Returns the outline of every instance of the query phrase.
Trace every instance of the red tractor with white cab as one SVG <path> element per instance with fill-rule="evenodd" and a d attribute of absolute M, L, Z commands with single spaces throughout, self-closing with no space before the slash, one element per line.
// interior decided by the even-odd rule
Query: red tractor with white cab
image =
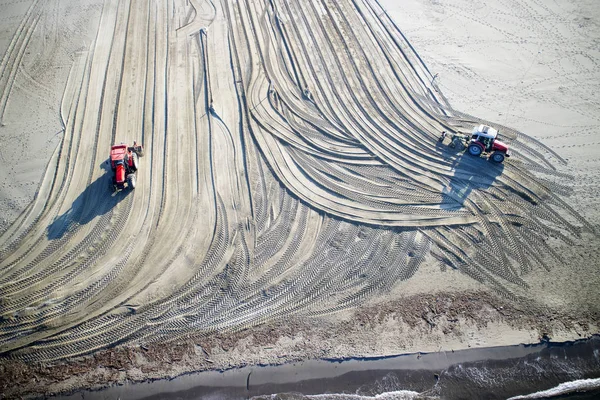
<path fill-rule="evenodd" d="M 504 143 L 498 140 L 498 131 L 488 126 L 481 124 L 483 125 L 476 126 L 473 130 L 471 140 L 467 148 L 469 153 L 474 156 L 479 156 L 483 154 L 487 154 L 491 160 L 498 163 L 502 163 L 506 157 L 510 157 L 510 152 L 508 146 Z"/>
<path fill-rule="evenodd" d="M 443 132 L 440 141 L 444 140 L 449 134 L 451 138 L 450 147 L 456 148 L 458 146 L 463 149 L 466 148 L 469 153 L 474 156 L 486 156 L 491 160 L 497 163 L 502 163 L 506 158 L 511 156 L 510 150 L 506 144 L 498 140 L 498 130 L 482 124 L 474 127 L 471 137 L 456 132 L 455 134 Z"/>
<path fill-rule="evenodd" d="M 128 146 L 123 143 L 112 146 L 110 154 L 110 163 L 113 174 L 112 182 L 113 188 L 115 192 L 127 188 L 134 189 L 136 185 L 136 174 L 138 167 L 138 158 L 143 156 L 143 147 L 134 141 L 133 146 Z"/>

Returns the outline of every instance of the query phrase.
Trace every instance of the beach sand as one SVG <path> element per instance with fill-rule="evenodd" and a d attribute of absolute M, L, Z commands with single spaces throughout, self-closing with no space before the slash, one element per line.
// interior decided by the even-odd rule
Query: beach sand
<path fill-rule="evenodd" d="M 599 332 L 599 198 L 600 106 L 596 97 L 600 83 L 600 7 L 593 0 L 544 5 L 534 0 L 489 1 L 483 7 L 464 0 L 441 2 L 402 1 L 285 2 L 120 2 L 115 0 L 66 2 L 32 0 L 3 5 L 0 26 L 0 247 L 0 387 L 5 395 L 48 394 L 177 376 L 190 372 L 323 359 L 338 359 L 429 352 L 581 339 Z M 466 133 L 482 122 L 497 128 L 514 153 L 501 166 L 457 152 L 437 140 L 441 131 Z M 136 140 L 144 144 L 136 189 L 112 193 L 108 157 L 111 144 Z"/>

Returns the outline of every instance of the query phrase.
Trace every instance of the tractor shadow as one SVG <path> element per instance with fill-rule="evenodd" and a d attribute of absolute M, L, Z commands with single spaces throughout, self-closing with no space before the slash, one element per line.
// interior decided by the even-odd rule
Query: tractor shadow
<path fill-rule="evenodd" d="M 473 190 L 486 189 L 493 185 L 496 180 L 503 172 L 504 168 L 504 164 L 499 164 L 484 158 L 472 156 L 466 151 L 462 152 L 447 146 L 438 142 L 438 147 L 448 156 L 453 158 L 451 166 L 453 174 L 448 185 L 442 192 L 446 199 L 439 207 L 446 210 L 456 210 L 460 209 Z"/>
<path fill-rule="evenodd" d="M 101 167 L 107 172 L 98 178 L 93 182 L 74 200 L 69 209 L 64 214 L 57 216 L 47 229 L 47 236 L 48 240 L 53 240 L 60 239 L 81 225 L 85 225 L 97 217 L 104 215 L 109 212 L 118 204 L 129 195 L 130 190 L 123 190 L 113 194 L 112 185 L 112 172 L 108 163 L 103 162 Z"/>

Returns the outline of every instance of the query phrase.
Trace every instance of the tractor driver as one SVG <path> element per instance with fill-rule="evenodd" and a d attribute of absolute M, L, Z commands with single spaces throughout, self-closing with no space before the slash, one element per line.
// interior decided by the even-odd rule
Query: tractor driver
<path fill-rule="evenodd" d="M 491 146 L 491 142 L 492 142 L 491 138 L 485 137 L 480 136 L 480 139 L 485 148 L 485 150 L 486 152 L 490 150 Z"/>

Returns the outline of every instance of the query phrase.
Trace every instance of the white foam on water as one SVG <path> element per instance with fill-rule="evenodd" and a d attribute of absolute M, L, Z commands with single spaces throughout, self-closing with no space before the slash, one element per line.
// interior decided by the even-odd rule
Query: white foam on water
<path fill-rule="evenodd" d="M 417 398 L 422 399 L 423 397 L 420 393 L 412 391 L 405 390 L 396 391 L 386 392 L 372 396 L 361 395 L 353 394 L 327 394 L 307 395 L 306 397 L 311 399 L 326 400 L 371 400 L 375 399 L 380 400 L 412 400 Z"/>
<path fill-rule="evenodd" d="M 538 399 L 559 396 L 577 392 L 583 392 L 596 389 L 600 389 L 600 378 L 596 378 L 594 379 L 586 379 L 578 380 L 562 383 L 555 387 L 547 390 L 541 391 L 526 395 L 521 395 L 509 398 L 508 400 L 519 400 Z"/>

